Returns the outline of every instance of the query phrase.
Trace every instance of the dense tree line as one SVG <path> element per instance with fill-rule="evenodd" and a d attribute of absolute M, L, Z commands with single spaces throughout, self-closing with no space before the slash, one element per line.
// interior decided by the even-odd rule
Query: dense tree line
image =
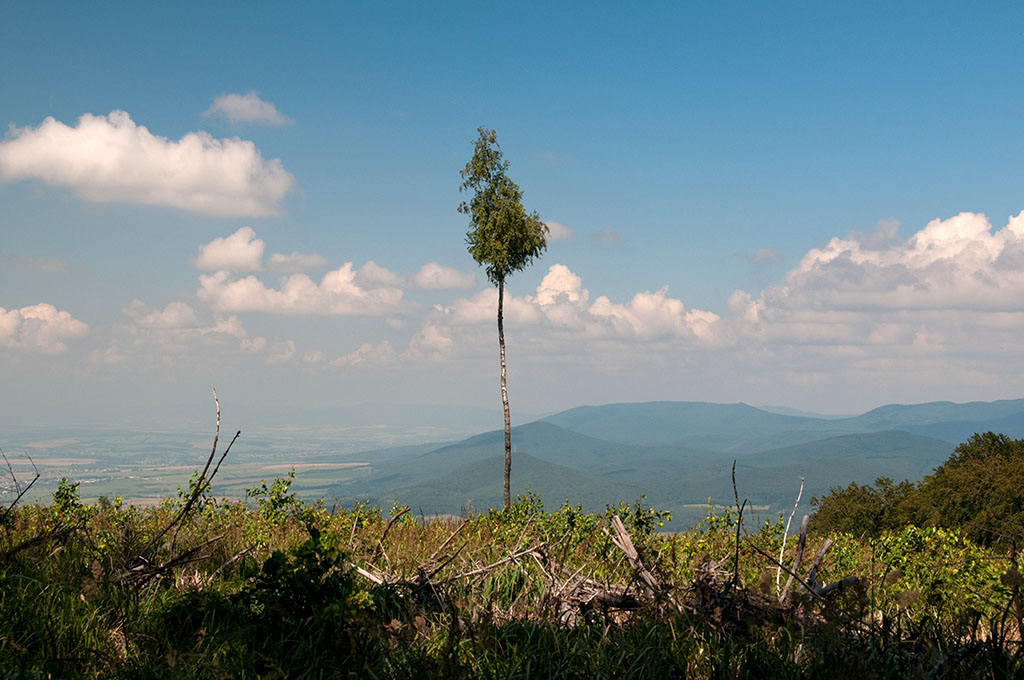
<path fill-rule="evenodd" d="M 960 529 L 976 542 L 984 546 L 1018 544 L 1024 537 L 1024 439 L 1014 440 L 1004 435 L 989 432 L 975 435 L 957 447 L 952 455 L 930 475 L 916 483 L 905 481 L 898 483 L 882 476 L 872 485 L 851 484 L 845 488 L 833 487 L 828 495 L 810 500 L 816 510 L 811 522 L 811 529 L 818 532 L 843 531 L 858 535 L 872 536 L 908 525 L 937 526 Z"/>

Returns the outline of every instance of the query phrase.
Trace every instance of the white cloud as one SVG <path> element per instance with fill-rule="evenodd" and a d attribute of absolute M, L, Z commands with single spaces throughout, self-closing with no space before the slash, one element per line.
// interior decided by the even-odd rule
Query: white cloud
<path fill-rule="evenodd" d="M 574 334 L 580 339 L 595 340 L 612 338 L 639 341 L 670 339 L 686 342 L 715 340 L 720 317 L 712 312 L 701 310 L 687 310 L 681 300 L 669 297 L 665 287 L 655 292 L 639 292 L 627 303 L 614 303 L 606 296 L 600 296 L 591 303 L 589 290 L 583 288 L 582 280 L 565 265 L 554 264 L 536 288 L 536 295 L 519 298 L 507 295 L 504 304 L 504 317 L 514 326 L 528 325 L 545 326 Z M 497 290 L 485 289 L 471 297 L 457 300 L 449 307 L 437 308 L 447 323 L 454 327 L 496 322 Z"/>
<path fill-rule="evenodd" d="M 399 288 L 386 285 L 378 287 L 363 286 L 356 282 L 357 274 L 350 261 L 338 269 L 328 272 L 317 285 L 307 274 L 294 274 L 283 278 L 279 289 L 269 288 L 253 275 L 236 280 L 226 270 L 200 276 L 199 299 L 207 303 L 215 310 L 223 312 L 236 312 L 251 311 L 288 314 L 380 316 L 398 312 L 403 308 L 403 291 Z M 380 279 L 387 270 L 374 265 L 366 279 Z"/>
<path fill-rule="evenodd" d="M 362 364 L 381 365 L 394 363 L 396 358 L 391 346 L 387 341 L 383 341 L 375 346 L 369 343 L 365 343 L 356 350 L 346 355 L 340 357 L 330 362 L 334 366 L 350 366 Z"/>
<path fill-rule="evenodd" d="M 241 353 L 262 356 L 267 365 L 287 364 L 295 355 L 296 348 L 293 340 L 270 340 L 262 336 L 251 337 L 240 320 L 236 315 L 225 317 L 200 313 L 184 302 L 176 301 L 169 303 L 162 309 L 150 309 L 141 301 L 136 299 L 121 311 L 131 322 L 121 346 L 113 345 L 104 352 L 97 350 L 90 356 L 92 363 L 105 364 L 121 363 L 131 360 L 145 364 L 175 365 L 186 363 L 193 366 L 216 357 L 218 362 L 231 355 Z"/>
<path fill-rule="evenodd" d="M 582 280 L 566 266 L 561 264 L 555 264 L 550 267 L 548 272 L 537 287 L 537 300 L 540 305 L 547 305 L 557 303 L 561 297 L 572 303 L 586 302 L 589 292 L 582 288 Z"/>
<path fill-rule="evenodd" d="M 295 179 L 277 159 L 265 161 L 252 142 L 236 138 L 216 139 L 204 132 L 190 132 L 177 141 L 154 135 L 145 127 L 136 125 L 125 111 L 114 111 L 107 116 L 83 115 L 74 128 L 49 117 L 38 127 L 13 129 L 0 145 L 0 180 L 38 179 L 50 185 L 71 188 L 83 199 L 94 202 L 114 202 L 168 206 L 191 212 L 220 216 L 265 216 L 277 214 L 280 202 L 295 187 Z"/>
<path fill-rule="evenodd" d="M 422 266 L 412 280 L 414 284 L 420 288 L 432 290 L 470 289 L 476 286 L 476 276 L 471 273 L 464 273 L 452 268 L 443 266 L 436 262 L 431 262 Z"/>
<path fill-rule="evenodd" d="M 767 314 L 797 314 L 812 310 L 846 310 L 856 312 L 935 310 L 954 312 L 961 310 L 1015 311 L 1021 309 L 1020 292 L 1024 287 L 1024 216 L 1024 212 L 1010 219 L 1006 227 L 993 233 L 989 222 L 983 214 L 963 213 L 945 220 L 935 219 L 905 241 L 892 240 L 891 231 L 878 238 L 833 238 L 826 246 L 808 251 L 798 266 L 787 274 L 783 285 L 765 289 L 756 301 L 750 298 L 745 315 L 758 319 Z"/>
<path fill-rule="evenodd" d="M 485 323 L 496 324 L 498 291 L 494 288 L 488 288 L 480 291 L 472 297 L 456 300 L 451 307 L 442 308 L 452 325 L 473 325 Z M 536 304 L 532 303 L 529 298 L 519 298 L 506 294 L 503 305 L 503 316 L 506 321 L 515 324 L 536 324 L 542 322 L 543 316 Z"/>
<path fill-rule="evenodd" d="M 402 282 L 400 277 L 396 274 L 370 260 L 368 261 L 356 272 L 354 280 L 357 285 L 365 287 L 399 287 Z"/>
<path fill-rule="evenodd" d="M 260 239 L 256 238 L 254 230 L 247 226 L 239 229 L 230 236 L 217 238 L 199 247 L 199 253 L 195 261 L 195 266 L 199 269 L 214 271 L 220 270 L 237 271 L 259 271 L 262 267 L 262 260 L 264 249 L 264 242 Z"/>
<path fill-rule="evenodd" d="M 552 221 L 546 221 L 545 223 L 549 229 L 548 236 L 548 241 L 567 241 L 575 239 L 575 234 L 572 229 L 558 222 Z"/>
<path fill-rule="evenodd" d="M 264 361 L 269 365 L 279 365 L 289 362 L 294 357 L 296 350 L 295 342 L 291 340 L 274 342 L 270 344 Z"/>
<path fill-rule="evenodd" d="M 598 297 L 588 310 L 589 314 L 606 321 L 613 334 L 620 337 L 647 340 L 660 337 L 681 336 L 685 334 L 687 327 L 685 308 L 681 300 L 667 297 L 667 286 L 653 293 L 649 292 L 637 293 L 628 303 L 622 304 L 613 303 L 605 296 Z"/>
<path fill-rule="evenodd" d="M 162 310 L 146 311 L 142 301 L 134 300 L 132 304 L 124 310 L 126 315 L 132 318 L 139 326 L 157 329 L 197 329 L 201 327 L 201 322 L 193 309 L 188 305 L 182 302 L 171 302 Z"/>
<path fill-rule="evenodd" d="M 262 100 L 255 91 L 244 95 L 231 93 L 215 98 L 211 106 L 203 115 L 217 115 L 223 116 L 233 123 L 258 123 L 272 125 L 285 125 L 293 123 L 293 119 L 280 113 L 272 103 Z"/>
<path fill-rule="evenodd" d="M 833 239 L 823 247 L 810 250 L 780 285 L 767 288 L 756 296 L 738 290 L 729 299 L 731 314 L 725 325 L 747 357 L 756 356 L 777 375 L 818 374 L 830 376 L 821 390 L 867 385 L 892 392 L 888 399 L 920 400 L 930 395 L 919 390 L 954 389 L 962 392 L 995 376 L 1020 381 L 1024 367 L 1024 304 L 1019 291 L 1024 290 L 1024 212 L 1010 219 L 1005 227 L 995 231 L 983 214 L 963 213 L 947 219 L 934 219 L 907 239 L 899 239 L 895 221 L 882 221 L 874 232 Z"/>
<path fill-rule="evenodd" d="M 448 331 L 436 324 L 426 324 L 422 330 L 411 339 L 406 356 L 414 359 L 424 357 L 434 360 L 440 360 L 451 352 L 455 344 Z"/>
<path fill-rule="evenodd" d="M 307 271 L 324 267 L 327 263 L 327 259 L 318 254 L 307 254 L 294 252 L 289 255 L 277 253 L 272 254 L 270 258 L 270 269 L 274 271 L 285 272 L 298 272 Z"/>
<path fill-rule="evenodd" d="M 52 355 L 66 352 L 68 348 L 66 341 L 77 339 L 85 335 L 89 329 L 86 324 L 72 317 L 70 313 L 56 309 L 52 304 L 43 303 L 16 309 L 7 310 L 0 306 L 0 346 Z"/>

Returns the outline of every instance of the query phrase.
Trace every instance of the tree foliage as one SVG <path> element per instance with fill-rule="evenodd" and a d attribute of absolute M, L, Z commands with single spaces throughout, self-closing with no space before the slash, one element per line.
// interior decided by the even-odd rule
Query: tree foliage
<path fill-rule="evenodd" d="M 935 526 L 961 530 L 974 541 L 983 546 L 1020 542 L 1024 537 L 1024 439 L 1014 440 L 1004 435 L 988 432 L 974 435 L 956 448 L 948 460 L 917 484 L 905 480 L 897 485 L 889 478 L 878 478 L 873 486 L 852 483 L 845 488 L 833 487 L 827 496 L 810 501 L 817 509 L 810 527 L 819 532 L 841 531 L 859 535 L 875 536 L 905 526 Z"/>
<path fill-rule="evenodd" d="M 973 435 L 968 441 L 958 446 L 953 455 L 919 486 L 925 501 L 934 511 L 940 525 L 950 527 L 963 527 L 972 538 L 983 545 L 1021 539 L 1024 535 L 1024 439 L 1014 440 L 1003 435 L 989 432 Z"/>
<path fill-rule="evenodd" d="M 503 159 L 495 131 L 479 128 L 479 136 L 475 143 L 473 156 L 460 173 L 463 180 L 460 190 L 472 192 L 471 200 L 460 203 L 458 211 L 470 217 L 470 226 L 466 236 L 467 249 L 477 263 L 485 266 L 488 279 L 497 286 L 503 283 L 509 275 L 526 267 L 545 251 L 548 227 L 541 221 L 537 212 L 527 213 L 522 203 L 523 192 L 507 175 L 508 162 Z"/>
<path fill-rule="evenodd" d="M 811 528 L 861 535 L 877 536 L 885 531 L 898 529 L 907 523 L 904 508 L 909 495 L 915 493 L 916 486 L 907 480 L 896 484 L 888 477 L 880 477 L 875 480 L 874 486 L 851 483 L 845 488 L 833 487 L 828 495 L 822 498 L 811 498 L 811 505 L 817 508 L 813 518 Z"/>

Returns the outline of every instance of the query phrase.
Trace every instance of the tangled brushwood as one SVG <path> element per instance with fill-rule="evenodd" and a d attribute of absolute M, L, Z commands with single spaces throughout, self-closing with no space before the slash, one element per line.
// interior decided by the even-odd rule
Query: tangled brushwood
<path fill-rule="evenodd" d="M 217 437 L 206 464 L 178 496 L 153 509 L 122 505 L 116 498 L 84 506 L 73 483 L 63 483 L 49 506 L 8 504 L 0 519 L 0 678 L 293 678 L 318 677 L 437 678 L 517 677 L 566 678 L 910 677 L 931 678 L 1017 677 L 1024 673 L 1021 561 L 1014 548 L 995 555 L 953 530 L 909 527 L 862 539 L 847 533 L 808 538 L 805 521 L 795 541 L 786 541 L 784 520 L 747 528 L 738 494 L 735 508 L 711 509 L 699 527 L 673 535 L 657 533 L 664 516 L 639 502 L 592 514 L 568 503 L 547 511 L 535 495 L 520 496 L 509 509 L 457 518 L 416 517 L 406 506 L 386 512 L 367 504 L 331 511 L 322 502 L 306 503 L 289 491 L 291 476 L 250 490 L 246 503 L 215 500 L 209 487 L 228 451 L 217 456 Z"/>

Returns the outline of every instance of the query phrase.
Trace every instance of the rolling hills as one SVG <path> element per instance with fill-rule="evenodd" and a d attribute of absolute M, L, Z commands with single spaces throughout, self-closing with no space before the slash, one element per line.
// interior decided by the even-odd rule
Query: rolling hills
<path fill-rule="evenodd" d="M 1024 399 L 962 404 L 947 402 L 884 406 L 857 416 L 837 419 L 774 413 L 744 404 L 714 404 L 694 402 L 659 402 L 582 406 L 513 428 L 513 491 L 534 491 L 551 507 L 567 499 L 591 510 L 646 494 L 648 504 L 673 511 L 677 528 L 692 524 L 704 514 L 708 503 L 733 504 L 732 467 L 735 459 L 738 492 L 767 517 L 789 509 L 802 479 L 806 479 L 804 501 L 851 482 L 868 483 L 881 476 L 915 480 L 927 474 L 975 431 L 1000 431 L 1012 437 L 1024 437 Z M 369 475 L 324 489 L 345 503 L 362 497 L 386 507 L 397 501 L 427 514 L 457 513 L 469 504 L 476 509 L 500 506 L 503 433 L 497 429 L 415 455 L 393 458 L 379 454 Z"/>

